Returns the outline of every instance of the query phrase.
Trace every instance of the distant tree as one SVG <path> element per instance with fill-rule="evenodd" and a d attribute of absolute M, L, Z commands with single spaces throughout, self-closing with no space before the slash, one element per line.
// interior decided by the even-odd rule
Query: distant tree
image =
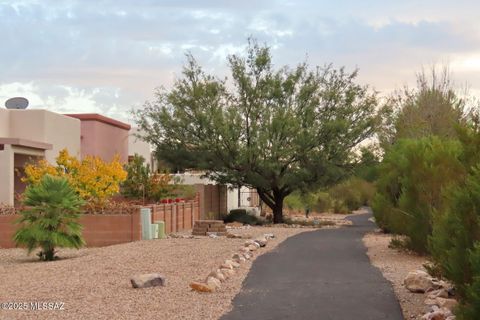
<path fill-rule="evenodd" d="M 176 162 L 187 160 L 189 166 L 207 171 L 209 177 L 219 182 L 256 188 L 262 201 L 273 210 L 275 224 L 283 221 L 283 202 L 286 196 L 296 190 L 327 185 L 338 180 L 352 170 L 354 151 L 361 142 L 373 135 L 378 119 L 376 93 L 354 82 L 358 72 L 348 73 L 342 68 L 337 70 L 329 66 L 310 70 L 305 62 L 293 68 L 286 66 L 274 70 L 270 49 L 250 40 L 246 56 L 233 55 L 228 57 L 232 78 L 223 80 L 205 73 L 192 56 L 188 55 L 188 61 L 183 70 L 183 78 L 177 80 L 172 89 L 158 92 L 156 101 L 146 103 L 144 108 L 135 113 L 137 123 L 144 134 L 143 138 L 154 146 L 165 161 Z"/>
<path fill-rule="evenodd" d="M 390 117 L 384 119 L 384 132 L 380 139 L 384 147 L 391 145 L 400 139 L 417 139 L 431 135 L 435 135 L 444 138 L 457 138 L 457 126 L 462 124 L 466 114 L 466 107 L 467 101 L 459 96 L 455 91 L 448 68 L 444 66 L 440 73 L 436 67 L 432 67 L 429 74 L 423 69 L 417 76 L 417 86 L 414 90 L 406 87 L 401 91 L 397 92 L 390 97 L 388 104 L 390 107 Z"/>

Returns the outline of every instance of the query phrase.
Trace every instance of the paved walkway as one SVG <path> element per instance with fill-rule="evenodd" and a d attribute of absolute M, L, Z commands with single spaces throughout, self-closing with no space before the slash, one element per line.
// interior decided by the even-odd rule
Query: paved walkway
<path fill-rule="evenodd" d="M 288 239 L 277 247 L 277 249 L 258 257 L 243 284 L 242 291 L 235 297 L 233 310 L 220 319 L 227 320 L 306 319 L 337 320 L 378 320 L 382 319 L 395 320 L 403 319 L 400 307 L 389 282 L 383 278 L 382 273 L 370 264 L 362 239 L 363 235 L 374 228 L 374 224 L 368 221 L 370 214 L 365 214 L 349 217 L 355 225 L 338 229 L 321 230 L 299 234 Z"/>

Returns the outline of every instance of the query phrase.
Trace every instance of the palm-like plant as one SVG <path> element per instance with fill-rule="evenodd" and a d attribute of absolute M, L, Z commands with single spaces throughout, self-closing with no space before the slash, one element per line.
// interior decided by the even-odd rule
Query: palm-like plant
<path fill-rule="evenodd" d="M 24 204 L 27 209 L 21 211 L 22 216 L 17 222 L 21 225 L 14 235 L 14 240 L 17 246 L 22 245 L 26 246 L 29 254 L 37 247 L 41 248 L 39 255 L 40 259 L 46 261 L 50 261 L 55 259 L 55 247 L 81 248 L 85 243 L 81 235 L 82 229 L 82 225 L 78 222 L 80 215 L 80 207 L 84 202 L 78 195 L 65 178 L 45 175 L 38 183 L 30 186 L 25 190 Z"/>

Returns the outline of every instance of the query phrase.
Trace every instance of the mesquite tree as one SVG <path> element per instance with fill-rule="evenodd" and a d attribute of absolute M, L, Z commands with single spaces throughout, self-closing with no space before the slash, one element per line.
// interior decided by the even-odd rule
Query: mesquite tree
<path fill-rule="evenodd" d="M 188 60 L 183 70 L 183 77 L 177 80 L 170 90 L 161 90 L 157 92 L 155 101 L 145 103 L 144 108 L 135 112 L 136 122 L 144 133 L 143 138 L 154 145 L 159 158 L 174 165 L 205 170 L 208 176 L 218 182 L 255 188 L 263 202 L 272 209 L 275 223 L 282 223 L 283 199 L 295 190 L 327 185 L 343 176 L 351 167 L 354 162 L 354 149 L 373 134 L 378 118 L 376 93 L 354 82 L 358 72 L 348 73 L 342 68 L 337 70 L 329 66 L 310 69 L 305 62 L 293 68 L 287 66 L 277 69 L 273 66 L 269 48 L 250 41 L 245 55 L 232 55 L 228 57 L 231 79 L 220 79 L 204 72 L 191 55 L 187 55 Z"/>

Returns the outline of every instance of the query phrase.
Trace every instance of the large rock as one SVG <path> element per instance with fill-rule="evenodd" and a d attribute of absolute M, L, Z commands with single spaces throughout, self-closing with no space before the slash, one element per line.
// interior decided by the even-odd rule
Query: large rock
<path fill-rule="evenodd" d="M 409 291 L 419 293 L 423 293 L 428 291 L 433 288 L 434 288 L 434 284 L 432 278 L 425 271 L 417 270 L 409 273 L 404 280 L 404 285 Z"/>
<path fill-rule="evenodd" d="M 147 274 L 137 275 L 133 276 L 130 280 L 133 287 L 134 288 L 143 288 L 159 286 L 165 286 L 166 284 L 166 280 L 164 276 L 160 274 L 156 273 L 151 273 L 153 274 Z"/>
<path fill-rule="evenodd" d="M 210 293 L 215 291 L 215 288 L 205 283 L 197 282 L 192 282 L 191 284 L 190 282 L 190 286 L 194 291 L 201 292 Z"/>

